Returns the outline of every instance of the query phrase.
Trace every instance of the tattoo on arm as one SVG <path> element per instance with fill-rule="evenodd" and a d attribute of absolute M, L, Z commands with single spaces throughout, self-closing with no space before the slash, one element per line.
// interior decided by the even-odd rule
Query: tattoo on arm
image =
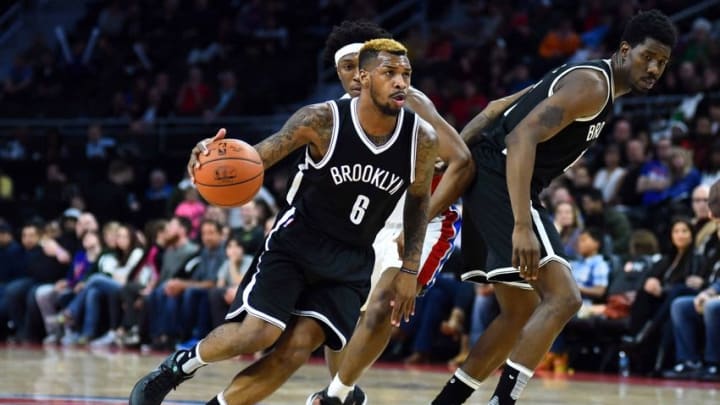
<path fill-rule="evenodd" d="M 434 131 L 425 129 L 421 127 L 418 141 L 416 161 L 415 181 L 408 187 L 404 209 L 404 225 L 405 247 L 403 261 L 404 266 L 414 270 L 419 269 L 423 242 L 428 220 L 428 212 L 430 197 L 430 187 L 434 171 L 434 164 L 437 154 L 437 139 Z"/>
<path fill-rule="evenodd" d="M 563 120 L 564 110 L 558 106 L 548 105 L 545 110 L 540 113 L 539 118 L 539 122 L 544 128 L 549 129 L 554 129 L 561 125 Z"/>
<path fill-rule="evenodd" d="M 333 124 L 333 117 L 331 109 L 326 103 L 303 107 L 292 115 L 279 131 L 259 143 L 255 147 L 263 161 L 265 169 L 269 168 L 301 146 L 308 143 L 315 144 L 323 149 L 321 153 L 325 152 L 331 136 Z"/>

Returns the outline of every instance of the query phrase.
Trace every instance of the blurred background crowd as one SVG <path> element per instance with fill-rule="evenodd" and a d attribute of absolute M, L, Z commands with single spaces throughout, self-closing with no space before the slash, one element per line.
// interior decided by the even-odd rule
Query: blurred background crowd
<path fill-rule="evenodd" d="M 320 57 L 327 33 L 344 19 L 375 19 L 408 47 L 413 67 L 413 84 L 429 96 L 446 119 L 459 130 L 491 100 L 522 89 L 562 62 L 608 57 L 617 47 L 624 22 L 638 10 L 657 7 L 674 18 L 682 35 L 667 71 L 650 96 L 619 101 L 596 147 L 544 193 L 543 202 L 553 214 L 586 304 L 558 339 L 540 368 L 561 373 L 569 369 L 616 371 L 618 354 L 630 361 L 630 372 L 718 381 L 720 360 L 720 233 L 708 210 L 708 189 L 720 176 L 720 3 L 671 0 L 617 1 L 528 0 L 524 1 L 456 0 L 352 1 L 208 0 L 79 0 L 57 1 L 0 1 L 0 64 L 0 339 L 70 345 L 141 347 L 164 350 L 191 343 L 220 322 L 239 282 L 283 200 L 291 165 L 282 165 L 268 172 L 264 188 L 255 201 L 231 210 L 206 205 L 187 180 L 185 165 L 191 145 L 225 125 L 233 136 L 253 143 L 272 132 L 297 106 L 342 95 L 331 65 Z M 463 265 L 456 254 L 434 287 L 419 302 L 416 317 L 397 331 L 384 358 L 415 364 L 449 361 L 455 367 L 497 312 L 491 287 L 477 287 L 457 281 Z M 25 22 L 12 32 L 14 18 Z"/>

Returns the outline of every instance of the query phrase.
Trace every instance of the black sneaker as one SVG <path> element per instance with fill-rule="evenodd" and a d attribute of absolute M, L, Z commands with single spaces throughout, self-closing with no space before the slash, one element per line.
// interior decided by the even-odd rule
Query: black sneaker
<path fill-rule="evenodd" d="M 715 364 L 706 365 L 703 371 L 700 375 L 700 380 L 705 381 L 717 382 L 720 381 L 720 367 Z"/>
<path fill-rule="evenodd" d="M 347 397 L 344 402 L 341 402 L 339 398 L 327 396 L 327 388 L 320 392 L 315 393 L 309 396 L 306 402 L 306 405 L 367 405 L 367 398 L 364 392 L 360 387 L 356 385 L 352 392 Z M 320 402 L 315 403 L 316 399 Z"/>
<path fill-rule="evenodd" d="M 691 379 L 696 379 L 701 371 L 701 364 L 693 362 L 685 362 L 676 364 L 672 369 L 664 371 L 662 374 L 663 377 L 669 379 L 682 379 L 686 380 Z"/>
<path fill-rule="evenodd" d="M 154 370 L 145 376 L 136 383 L 130 395 L 129 400 L 129 405 L 160 405 L 169 392 L 177 387 L 180 383 L 193 377 L 194 373 L 190 374 L 184 373 L 175 359 L 181 352 L 175 352 L 169 356 Z"/>

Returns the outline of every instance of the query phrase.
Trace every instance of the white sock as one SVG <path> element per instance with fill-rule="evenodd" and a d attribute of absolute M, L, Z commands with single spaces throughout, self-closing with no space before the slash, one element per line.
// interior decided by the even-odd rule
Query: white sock
<path fill-rule="evenodd" d="M 459 367 L 454 374 L 454 377 L 461 381 L 466 385 L 474 390 L 478 390 L 481 386 L 482 382 L 474 378 L 465 372 Z"/>
<path fill-rule="evenodd" d="M 224 397 L 224 392 L 220 392 L 216 397 L 218 401 L 221 405 L 228 405 L 228 404 Z"/>
<path fill-rule="evenodd" d="M 199 350 L 199 346 L 202 341 L 199 341 L 191 351 L 187 352 L 183 352 L 184 358 L 178 358 L 178 361 L 181 365 L 182 371 L 187 374 L 192 374 L 198 369 L 208 364 L 207 362 L 203 361 L 200 355 Z"/>
<path fill-rule="evenodd" d="M 327 391 L 329 396 L 339 398 L 342 402 L 346 399 L 349 393 L 354 389 L 355 385 L 348 386 L 343 384 L 338 375 L 336 375 L 333 379 L 329 386 Z"/>

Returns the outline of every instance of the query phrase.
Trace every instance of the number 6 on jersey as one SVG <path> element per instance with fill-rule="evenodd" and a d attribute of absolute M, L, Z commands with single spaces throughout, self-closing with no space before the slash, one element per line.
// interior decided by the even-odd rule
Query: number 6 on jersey
<path fill-rule="evenodd" d="M 367 196 L 360 194 L 357 198 L 352 208 L 350 215 L 350 219 L 353 224 L 359 225 L 362 221 L 370 202 L 370 200 Z"/>

